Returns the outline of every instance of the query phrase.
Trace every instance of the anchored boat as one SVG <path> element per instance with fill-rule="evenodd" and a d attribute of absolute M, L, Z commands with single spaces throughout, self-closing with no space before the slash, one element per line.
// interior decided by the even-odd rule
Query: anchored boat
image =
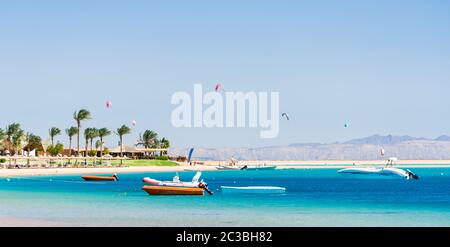
<path fill-rule="evenodd" d="M 245 167 L 237 166 L 217 166 L 216 169 L 219 170 L 241 170 Z"/>
<path fill-rule="evenodd" d="M 199 181 L 200 178 L 202 173 L 201 172 L 197 172 L 194 177 L 193 177 L 191 182 L 184 182 L 180 181 L 180 179 L 178 175 L 178 173 L 173 177 L 172 181 L 162 181 L 154 179 L 147 177 L 143 178 L 143 182 L 147 183 L 151 185 L 166 186 L 185 187 L 198 188 L 201 184 L 205 184 L 203 180 Z"/>
<path fill-rule="evenodd" d="M 203 180 L 199 181 L 202 172 L 197 172 L 193 178 L 191 182 L 184 182 L 180 181 L 178 174 L 174 176 L 172 181 L 162 181 L 154 179 L 147 177 L 143 178 L 143 182 L 147 183 L 148 185 L 143 187 L 143 191 L 144 190 L 151 195 L 203 195 L 203 191 L 205 191 L 210 195 L 214 194 L 208 189 L 208 186 Z M 201 191 L 201 193 L 198 192 Z"/>
<path fill-rule="evenodd" d="M 239 166 L 238 164 L 238 160 L 231 158 L 228 165 L 220 165 L 215 168 L 218 170 L 241 170 L 246 166 Z"/>
<path fill-rule="evenodd" d="M 221 191 L 225 194 L 237 194 L 235 193 L 244 194 L 276 194 L 285 193 L 286 189 L 286 188 L 281 187 L 265 186 L 257 186 L 237 187 L 225 186 L 221 186 Z"/>
<path fill-rule="evenodd" d="M 240 169 L 243 170 L 250 170 L 248 171 L 255 170 L 275 170 L 276 168 L 276 166 L 265 165 L 265 164 L 263 165 L 246 165 Z"/>
<path fill-rule="evenodd" d="M 117 181 L 119 180 L 117 174 L 113 174 L 112 176 L 93 176 L 87 175 L 81 177 L 86 181 Z"/>
<path fill-rule="evenodd" d="M 150 195 L 204 195 L 204 189 L 202 188 L 182 187 L 166 186 L 151 186 L 145 185 L 142 189 L 148 193 Z"/>
<path fill-rule="evenodd" d="M 338 171 L 339 174 L 350 176 L 354 178 L 360 178 L 383 179 L 390 179 L 401 178 L 409 180 L 410 179 L 419 179 L 419 176 L 415 174 L 411 171 L 407 169 L 405 170 L 398 168 L 392 167 L 394 162 L 398 158 L 390 158 L 386 167 L 356 167 L 346 168 Z"/>

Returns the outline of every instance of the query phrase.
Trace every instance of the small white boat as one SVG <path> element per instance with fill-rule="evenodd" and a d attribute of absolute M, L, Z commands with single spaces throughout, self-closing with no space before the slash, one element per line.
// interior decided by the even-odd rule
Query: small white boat
<path fill-rule="evenodd" d="M 143 178 L 143 182 L 151 185 L 162 186 L 168 186 L 183 187 L 187 187 L 198 188 L 200 183 L 204 182 L 203 181 L 199 181 L 200 175 L 201 177 L 201 172 L 197 172 L 194 177 L 193 177 L 191 182 L 184 182 L 180 181 L 180 179 L 178 175 L 174 176 L 172 181 L 162 181 L 146 177 Z"/>
<path fill-rule="evenodd" d="M 419 176 L 407 169 L 405 170 L 393 167 L 393 163 L 399 159 L 394 157 L 389 159 L 387 165 L 384 167 L 354 167 L 342 169 L 337 172 L 343 175 L 350 176 L 353 178 L 370 179 L 400 179 L 398 178 L 405 179 L 419 179 Z"/>
<path fill-rule="evenodd" d="M 204 180 L 199 181 L 200 178 L 202 173 L 201 172 L 197 172 L 194 177 L 193 177 L 191 182 L 184 182 L 180 181 L 180 179 L 178 175 L 178 173 L 174 176 L 172 181 L 162 181 L 146 177 L 143 178 L 143 182 L 148 184 L 151 186 L 145 186 L 143 187 L 147 189 L 146 192 L 150 191 L 152 186 L 155 186 L 159 188 L 159 189 L 163 187 L 178 188 L 200 188 L 204 190 L 211 195 L 213 194 L 208 188 L 208 184 L 203 181 Z"/>
<path fill-rule="evenodd" d="M 254 170 L 275 170 L 276 168 L 276 166 L 267 165 L 263 164 L 265 165 L 246 165 L 240 169 L 243 170 L 251 170 L 249 171 Z"/>
<path fill-rule="evenodd" d="M 357 178 L 388 179 L 402 178 L 405 179 L 418 179 L 418 176 L 410 171 L 397 168 L 391 168 L 385 167 L 381 168 L 373 167 L 363 167 L 359 168 L 348 168 L 337 171 L 341 174 L 352 176 L 353 178 Z"/>
<path fill-rule="evenodd" d="M 216 169 L 219 170 L 242 170 L 243 167 L 241 166 L 217 166 Z"/>
<path fill-rule="evenodd" d="M 281 187 L 265 186 L 256 186 L 238 187 L 224 186 L 219 187 L 221 188 L 222 193 L 227 194 L 238 194 L 236 193 L 245 194 L 276 194 L 285 193 L 286 189 L 286 188 Z"/>
<path fill-rule="evenodd" d="M 200 170 L 196 169 L 184 169 L 184 171 L 189 172 L 197 172 Z"/>

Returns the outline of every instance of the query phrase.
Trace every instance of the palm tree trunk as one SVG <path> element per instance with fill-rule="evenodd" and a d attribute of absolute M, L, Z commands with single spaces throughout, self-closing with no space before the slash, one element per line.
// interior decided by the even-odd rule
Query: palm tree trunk
<path fill-rule="evenodd" d="M 104 156 L 103 155 L 103 140 L 101 137 L 100 139 L 101 144 L 100 149 L 100 157 Z"/>
<path fill-rule="evenodd" d="M 80 129 L 81 127 L 79 121 L 77 121 L 77 152 L 76 156 L 78 157 L 80 153 Z M 76 166 L 78 162 L 78 161 L 76 158 L 75 163 Z"/>
<path fill-rule="evenodd" d="M 77 123 L 77 129 L 78 127 L 77 136 L 77 156 L 79 156 L 80 150 L 80 127 L 81 129 L 80 123 Z"/>
<path fill-rule="evenodd" d="M 27 151 L 27 157 L 28 155 L 27 163 L 27 167 L 30 167 L 30 148 L 28 144 Z"/>
<path fill-rule="evenodd" d="M 72 137 L 69 137 L 69 157 L 68 164 L 72 163 L 71 162 L 70 158 L 72 155 Z"/>
<path fill-rule="evenodd" d="M 88 140 L 86 139 L 85 154 L 85 159 L 86 157 L 85 162 L 86 167 L 88 163 L 87 157 L 89 156 L 87 156 L 88 154 Z"/>
<path fill-rule="evenodd" d="M 103 150 L 103 140 L 101 136 L 100 138 L 101 145 L 100 148 L 100 164 L 102 164 Z"/>
<path fill-rule="evenodd" d="M 121 135 L 120 138 L 120 152 L 121 158 L 122 158 L 123 158 L 123 142 L 122 138 L 123 139 Z M 122 160 L 121 161 L 120 165 L 122 166 L 123 164 L 123 159 L 120 159 Z"/>
<path fill-rule="evenodd" d="M 69 157 L 72 156 L 72 139 L 70 136 L 69 141 Z"/>
<path fill-rule="evenodd" d="M 88 140 L 86 138 L 86 142 L 85 145 L 86 143 L 85 150 L 85 157 L 87 157 L 88 152 L 88 148 L 89 144 Z"/>
<path fill-rule="evenodd" d="M 123 156 L 123 149 L 122 136 L 120 136 L 120 154 L 122 158 Z"/>

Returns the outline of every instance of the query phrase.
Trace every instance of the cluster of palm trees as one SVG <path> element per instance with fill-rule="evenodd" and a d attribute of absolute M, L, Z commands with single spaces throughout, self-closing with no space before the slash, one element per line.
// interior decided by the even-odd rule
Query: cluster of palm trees
<path fill-rule="evenodd" d="M 17 153 L 24 148 L 25 148 L 29 151 L 41 145 L 41 138 L 38 136 L 31 133 L 26 133 L 21 128 L 20 124 L 14 123 L 7 126 L 4 130 L 0 128 L 0 149 L 9 151 L 7 152 Z"/>
<path fill-rule="evenodd" d="M 163 137 L 163 138 L 159 140 L 158 138 L 158 134 L 155 132 L 151 130 L 146 130 L 144 133 L 139 135 L 139 138 L 137 143 L 136 146 L 142 146 L 145 148 L 162 148 L 166 149 L 170 147 L 170 143 L 169 140 Z"/>
<path fill-rule="evenodd" d="M 43 147 L 41 138 L 38 136 L 31 133 L 25 133 L 17 122 L 7 126 L 4 130 L 0 128 L 0 150 L 6 150 L 10 153 L 19 154 L 20 150 L 26 149 L 29 152 L 34 149 L 39 149 Z M 89 127 L 84 130 L 85 148 L 85 156 L 89 155 L 88 151 L 90 151 L 91 155 L 97 155 L 97 150 L 100 150 L 100 157 L 104 156 L 103 155 L 104 138 L 111 135 L 112 131 L 107 128 L 98 128 Z M 85 109 L 81 109 L 81 110 L 74 112 L 73 118 L 77 124 L 64 130 L 69 139 L 69 155 L 72 156 L 72 149 L 73 137 L 77 135 L 77 154 L 80 154 L 80 141 L 82 122 L 91 119 L 91 113 Z M 166 138 L 158 139 L 158 135 L 155 131 L 147 130 L 139 136 L 136 146 L 142 146 L 146 148 L 169 148 L 170 142 Z M 131 128 L 125 125 L 123 125 L 113 132 L 120 138 L 120 155 L 123 156 L 123 137 L 126 135 L 131 133 Z M 54 139 L 63 132 L 58 127 L 51 127 L 49 131 L 50 140 L 52 149 L 55 146 Z M 94 148 L 94 142 L 98 137 L 98 139 L 95 143 L 95 151 Z M 63 145 L 59 143 L 57 145 Z"/>
<path fill-rule="evenodd" d="M 89 156 L 89 151 L 91 152 L 91 156 L 97 155 L 97 150 L 101 149 L 100 150 L 100 156 L 103 156 L 103 152 L 104 138 L 112 134 L 112 131 L 107 128 L 102 128 L 98 129 L 93 127 L 89 127 L 84 130 L 83 134 L 85 141 L 85 156 Z M 72 146 L 73 138 L 76 134 L 77 138 L 77 154 L 80 154 L 80 152 L 81 122 L 91 119 L 91 114 L 87 109 L 82 109 L 73 113 L 73 118 L 77 124 L 64 130 L 69 139 L 69 144 L 70 156 L 72 156 Z M 127 126 L 123 124 L 115 133 L 120 137 L 120 143 L 122 143 L 124 135 L 131 133 L 131 129 Z M 61 130 L 53 126 L 49 131 L 50 136 L 52 145 L 53 145 L 53 138 L 57 135 L 61 134 Z M 94 139 L 99 138 L 95 143 L 95 150 L 94 147 Z M 122 146 L 121 144 L 121 157 L 122 155 Z"/>

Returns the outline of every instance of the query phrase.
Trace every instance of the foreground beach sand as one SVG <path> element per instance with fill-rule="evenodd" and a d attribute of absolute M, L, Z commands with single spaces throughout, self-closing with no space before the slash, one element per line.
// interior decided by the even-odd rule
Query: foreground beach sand
<path fill-rule="evenodd" d="M 198 165 L 190 165 L 186 163 L 178 163 L 180 166 L 144 166 L 122 167 L 98 168 L 51 168 L 29 169 L 0 169 L 0 177 L 35 176 L 60 175 L 95 174 L 130 173 L 151 172 L 173 172 L 190 170 L 201 171 L 216 170 L 216 166 L 223 165 L 228 165 L 228 161 L 205 161 Z M 258 165 L 263 164 L 272 165 L 276 165 L 278 169 L 304 169 L 343 168 L 355 165 L 365 165 L 384 166 L 387 162 L 383 160 L 366 161 L 344 160 L 301 161 L 278 161 L 262 160 L 260 161 L 240 161 L 237 165 Z M 396 162 L 395 166 L 400 167 L 435 168 L 450 168 L 450 160 L 404 160 Z"/>

